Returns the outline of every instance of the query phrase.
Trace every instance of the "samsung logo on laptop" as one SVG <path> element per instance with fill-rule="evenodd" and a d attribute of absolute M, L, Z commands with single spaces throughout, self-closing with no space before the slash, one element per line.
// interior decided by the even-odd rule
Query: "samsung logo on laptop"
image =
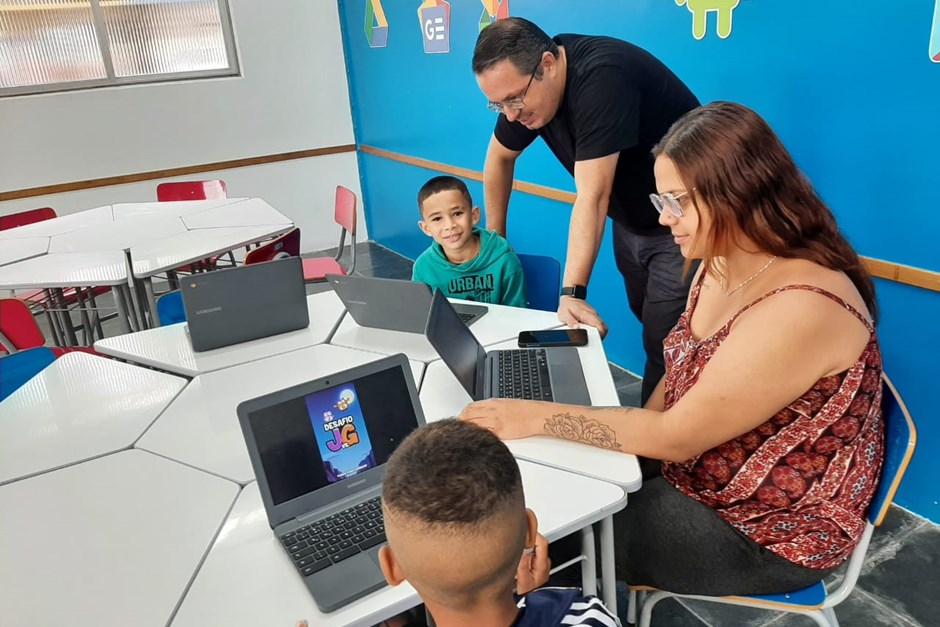
<path fill-rule="evenodd" d="M 368 305 L 368 301 L 352 300 L 351 299 L 347 301 L 349 304 L 362 305 Z"/>
<path fill-rule="evenodd" d="M 218 306 L 214 307 L 196 310 L 195 315 L 201 315 L 211 313 L 218 312 L 222 310 L 222 306 Z"/>
<path fill-rule="evenodd" d="M 346 487 L 349 489 L 365 484 L 367 480 L 363 479 L 358 481 L 346 484 Z"/>

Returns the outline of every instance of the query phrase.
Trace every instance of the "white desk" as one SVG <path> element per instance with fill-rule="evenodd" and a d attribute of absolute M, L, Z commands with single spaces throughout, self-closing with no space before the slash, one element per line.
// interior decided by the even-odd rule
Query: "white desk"
<path fill-rule="evenodd" d="M 545 436 L 536 436 L 506 442 L 516 457 L 587 475 L 623 486 L 629 493 L 641 488 L 642 479 L 637 459 L 632 455 L 602 449 L 588 445 Z M 441 360 L 428 365 L 421 388 L 420 397 L 427 422 L 457 415 L 472 399 Z M 599 335 L 595 329 L 586 326 L 589 338 L 588 345 L 578 349 L 593 406 L 619 406 L 619 400 Z M 517 348 L 513 342 L 494 346 L 493 349 Z"/>
<path fill-rule="evenodd" d="M 400 352 L 415 360 L 429 362 L 439 359 L 439 355 L 423 334 L 393 331 L 358 326 L 350 316 L 346 316 L 330 341 L 331 344 L 388 355 Z M 479 342 L 484 346 L 516 338 L 521 330 L 557 328 L 561 326 L 556 313 L 505 306 L 487 304 L 489 311 L 469 327 Z M 467 303 L 468 301 L 450 299 L 457 303 Z"/>
<path fill-rule="evenodd" d="M 194 352 L 185 322 L 99 340 L 95 344 L 95 349 L 102 353 L 166 371 L 191 377 L 320 344 L 327 341 L 343 316 L 345 311 L 341 302 L 333 291 L 307 296 L 307 302 L 310 324 L 307 328 L 204 352 Z"/>
<path fill-rule="evenodd" d="M 263 226 L 236 228 L 210 228 L 188 231 L 132 247 L 130 253 L 133 276 L 142 280 L 153 321 L 158 319 L 151 277 L 156 274 L 257 242 L 276 236 L 290 229 L 292 225 L 271 225 Z"/>
<path fill-rule="evenodd" d="M 137 447 L 243 484 L 253 481 L 255 477 L 237 417 L 236 408 L 239 402 L 379 359 L 378 355 L 323 344 L 197 376 L 189 384 L 137 443 Z M 410 362 L 416 383 L 420 384 L 424 364 Z"/>
<path fill-rule="evenodd" d="M 48 250 L 50 237 L 31 237 L 29 238 L 6 240 L 0 246 L 0 266 L 9 264 L 39 256 L 45 254 Z"/>
<path fill-rule="evenodd" d="M 48 254 L 5 266 L 0 267 L 0 289 L 42 288 L 108 286 L 123 284 L 127 282 L 127 263 L 121 250 Z"/>
<path fill-rule="evenodd" d="M 0 591 L 0 622 L 7 626 L 56 625 L 75 627 L 161 627 L 165 626 L 239 493 L 235 484 L 140 451 L 126 451 L 0 487 Z"/>
<path fill-rule="evenodd" d="M 181 218 L 175 216 L 143 215 L 133 220 L 127 220 L 90 225 L 70 232 L 52 236 L 49 248 L 49 253 L 121 250 L 127 250 L 136 245 L 164 238 L 187 230 Z"/>
<path fill-rule="evenodd" d="M 83 353 L 70 353 L 58 359 L 0 403 L 0 484 L 58 468 L 130 447 L 186 385 L 186 379 Z"/>
<path fill-rule="evenodd" d="M 50 289 L 57 290 L 67 287 L 81 288 L 103 286 L 121 286 L 113 291 L 121 323 L 126 332 L 130 332 L 128 298 L 128 270 L 126 256 L 122 251 L 116 249 L 108 251 L 74 252 L 70 253 L 52 253 L 0 267 L 0 289 Z M 57 298 L 61 300 L 61 293 L 57 293 Z"/>
<path fill-rule="evenodd" d="M 226 198 L 223 199 L 153 202 L 131 203 L 119 203 L 112 206 L 112 210 L 115 221 L 122 221 L 148 215 L 159 215 L 180 217 L 200 212 L 205 210 L 246 200 L 245 198 Z"/>
<path fill-rule="evenodd" d="M 280 225 L 293 226 L 292 221 L 260 198 L 252 198 L 183 216 L 182 220 L 188 229 L 218 228 L 227 227 L 245 227 L 271 225 Z"/>
<path fill-rule="evenodd" d="M 171 627 L 203 627 L 207 625 L 224 625 L 228 627 L 254 627 L 260 625 L 293 625 L 297 620 L 306 619 L 312 627 L 336 627 L 373 625 L 419 603 L 421 599 L 407 582 L 395 588 L 386 587 L 330 614 L 320 613 L 299 575 L 277 542 L 268 524 L 256 482 L 244 489 L 174 619 Z M 525 462 L 519 462 L 527 503 L 537 514 L 541 532 L 550 540 L 557 539 L 608 517 L 625 506 L 626 496 L 621 488 L 588 478 Z"/>
<path fill-rule="evenodd" d="M 0 240 L 17 239 L 57 235 L 95 224 L 107 223 L 113 221 L 111 206 L 108 205 L 58 217 L 51 219 L 6 230 L 0 232 Z"/>
<path fill-rule="evenodd" d="M 146 278 L 168 270 L 278 235 L 290 228 L 285 226 L 263 226 L 257 227 L 200 229 L 185 232 L 158 240 L 132 247 L 131 254 L 134 277 Z"/>

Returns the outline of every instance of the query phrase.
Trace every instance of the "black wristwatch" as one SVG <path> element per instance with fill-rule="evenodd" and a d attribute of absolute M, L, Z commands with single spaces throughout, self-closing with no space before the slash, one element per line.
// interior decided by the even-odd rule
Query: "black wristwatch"
<path fill-rule="evenodd" d="M 587 294 L 587 290 L 586 286 L 580 285 L 575 285 L 570 287 L 563 287 L 560 294 L 562 296 L 570 296 L 582 300 L 586 300 Z"/>

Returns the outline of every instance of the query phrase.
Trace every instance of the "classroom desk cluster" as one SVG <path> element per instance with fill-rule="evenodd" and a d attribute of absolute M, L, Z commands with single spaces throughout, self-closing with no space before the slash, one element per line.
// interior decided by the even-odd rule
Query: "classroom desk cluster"
<path fill-rule="evenodd" d="M 422 335 L 357 327 L 332 291 L 309 296 L 310 328 L 202 353 L 193 353 L 184 323 L 98 340 L 96 350 L 124 361 L 80 353 L 64 355 L 0 404 L 0 625 L 124 626 L 291 625 L 303 617 L 316 626 L 372 625 L 421 602 L 412 586 L 386 587 L 330 614 L 321 613 L 269 527 L 234 408 L 241 401 L 396 353 L 407 354 L 428 422 L 456 414 L 470 399 Z M 626 506 L 627 494 L 641 486 L 637 459 L 566 441 L 537 437 L 509 443 L 520 464 L 527 503 L 539 515 L 540 529 L 550 541 L 580 530 L 586 559 L 594 563 L 594 525 L 600 529 L 602 598 L 615 605 L 612 514 Z M 489 313 L 470 328 L 483 346 L 511 345 L 520 330 L 558 327 L 556 314 L 491 305 Z M 617 404 L 617 395 L 598 333 L 589 328 L 589 344 L 579 349 L 593 404 Z M 592 568 L 585 568 L 585 589 L 597 590 Z M 122 214 L 116 204 L 112 217 Z"/>
<path fill-rule="evenodd" d="M 154 276 L 281 234 L 294 226 L 289 219 L 260 198 L 227 198 L 215 200 L 115 204 L 86 210 L 0 232 L 0 290 L 46 290 L 48 300 L 60 311 L 64 311 L 63 289 L 88 290 L 92 288 L 111 287 L 124 332 L 156 327 L 157 313 L 152 281 Z M 64 343 L 78 344 L 70 319 L 60 320 Z"/>

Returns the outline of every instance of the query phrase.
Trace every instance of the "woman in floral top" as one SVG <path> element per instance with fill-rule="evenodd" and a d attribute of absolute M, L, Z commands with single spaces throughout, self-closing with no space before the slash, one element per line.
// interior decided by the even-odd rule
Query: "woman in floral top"
<path fill-rule="evenodd" d="M 883 457 L 881 398 L 882 363 L 874 326 L 876 308 L 873 284 L 857 255 L 839 231 L 834 218 L 767 123 L 753 111 L 735 103 L 718 102 L 693 110 L 677 122 L 654 150 L 657 193 L 650 198 L 687 260 L 701 259 L 686 310 L 664 344 L 667 373 L 644 408 L 599 408 L 497 399 L 470 404 L 461 416 L 486 426 L 506 439 L 546 434 L 643 456 L 645 483 L 615 520 L 618 575 L 629 583 L 649 585 L 677 592 L 717 595 L 783 592 L 821 580 L 848 557 L 862 535 L 865 513 L 876 488 Z"/>

